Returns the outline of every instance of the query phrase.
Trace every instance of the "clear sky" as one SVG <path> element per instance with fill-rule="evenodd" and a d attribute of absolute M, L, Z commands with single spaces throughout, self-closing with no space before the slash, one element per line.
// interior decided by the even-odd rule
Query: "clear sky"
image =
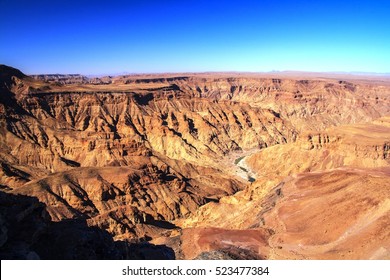
<path fill-rule="evenodd" d="M 155 72 L 256 71 L 290 70 L 307 71 L 349 71 L 390 73 L 390 0 L 345 1 L 341 0 L 275 1 L 267 0 L 249 1 L 245 0 L 233 1 L 194 0 L 170 1 L 112 0 L 108 1 L 66 0 L 52 1 L 28 0 L 0 0 L 0 64 L 6 64 L 20 69 L 27 74 L 46 73 L 115 74 L 123 72 L 136 73 Z"/>

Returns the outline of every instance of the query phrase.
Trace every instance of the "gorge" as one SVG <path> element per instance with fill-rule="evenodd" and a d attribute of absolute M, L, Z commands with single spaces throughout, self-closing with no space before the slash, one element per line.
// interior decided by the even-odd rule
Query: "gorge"
<path fill-rule="evenodd" d="M 345 76 L 299 73 L 205 73 L 130 75 L 90 78 L 79 75 L 26 75 L 12 67 L 0 65 L 0 259 L 324 259 L 390 259 L 390 79 L 386 77 Z"/>

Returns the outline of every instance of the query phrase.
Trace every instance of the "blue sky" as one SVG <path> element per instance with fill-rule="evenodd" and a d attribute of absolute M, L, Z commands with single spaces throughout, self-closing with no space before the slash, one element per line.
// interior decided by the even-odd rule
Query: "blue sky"
<path fill-rule="evenodd" d="M 85 0 L 39 1 L 0 0 L 0 63 L 14 66 L 29 74 L 38 73 L 68 73 L 97 74 L 169 72 L 236 71 L 282 71 L 286 70 L 309 71 L 350 71 L 390 73 L 390 1 L 385 0 L 359 1 L 318 1 L 273 1 L 269 0 L 249 1 L 210 1 L 197 0 L 175 1 L 122 1 L 89 1 Z"/>

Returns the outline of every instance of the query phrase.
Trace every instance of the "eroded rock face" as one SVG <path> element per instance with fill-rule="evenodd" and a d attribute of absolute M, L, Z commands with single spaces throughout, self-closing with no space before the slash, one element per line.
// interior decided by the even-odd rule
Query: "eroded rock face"
<path fill-rule="evenodd" d="M 20 162 L 25 165 L 44 167 L 52 171 L 68 167 L 89 166 L 128 165 L 127 158 L 136 155 L 149 155 L 153 151 L 167 156 L 173 159 L 196 161 L 202 157 L 202 161 L 209 161 L 235 150 L 263 147 L 294 140 L 297 135 L 289 123 L 283 120 L 274 111 L 250 107 L 249 105 L 230 102 L 222 102 L 214 103 L 204 99 L 195 100 L 186 98 L 170 101 L 155 98 L 147 104 L 140 104 L 133 94 L 55 94 L 23 97 L 18 103 L 26 110 L 26 114 L 21 116 L 11 112 L 7 118 L 7 127 L 1 128 L 8 140 L 11 155 L 18 153 L 28 153 L 22 149 L 27 148 L 29 153 Z M 19 139 L 27 141 L 23 147 L 15 145 Z"/>
<path fill-rule="evenodd" d="M 36 212 L 44 215 L 36 220 L 43 230 L 25 224 L 37 239 L 26 239 L 12 231 L 19 218 L 9 212 L 13 206 L 7 202 L 0 216 L 0 248 L 5 250 L 4 258 L 201 258 L 259 259 L 276 258 L 389 258 L 388 213 L 388 173 L 390 146 L 390 83 L 375 81 L 320 79 L 302 79 L 247 76 L 206 75 L 172 76 L 121 76 L 90 79 L 79 75 L 43 75 L 31 78 L 12 68 L 0 65 L 0 192 L 11 201 L 23 197 L 19 205 L 31 205 L 32 212 L 26 212 L 26 219 Z M 47 242 L 57 242 L 58 248 L 62 248 L 80 233 L 86 237 L 67 250 L 50 251 L 46 248 Z M 351 222 L 344 227 L 337 227 L 337 223 L 344 219 Z M 353 248 L 359 242 L 365 245 L 359 249 Z M 336 211 L 328 213 L 330 203 Z M 55 236 L 62 231 L 63 241 Z M 369 225 L 362 222 L 363 218 L 370 221 Z M 83 244 L 94 244 L 91 249 Z M 377 240 L 369 242 L 373 235 Z"/>

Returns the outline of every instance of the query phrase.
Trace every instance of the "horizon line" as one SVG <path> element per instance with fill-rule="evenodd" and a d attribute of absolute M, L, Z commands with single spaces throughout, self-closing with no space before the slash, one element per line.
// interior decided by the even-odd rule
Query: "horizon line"
<path fill-rule="evenodd" d="M 29 76 L 50 75 L 77 75 L 87 77 L 105 77 L 109 76 L 114 77 L 125 76 L 154 75 L 178 75 L 176 74 L 185 75 L 214 74 L 279 74 L 319 74 L 326 74 L 343 75 L 362 76 L 366 75 L 379 76 L 389 76 L 390 72 L 378 72 L 356 71 L 319 71 L 297 70 L 282 70 L 260 71 L 239 71 L 235 70 L 221 71 L 209 71 L 182 71 L 150 72 L 127 72 L 127 71 L 112 73 L 91 74 L 73 73 L 65 73 L 67 72 L 59 73 L 49 73 L 51 72 L 43 73 L 24 73 Z"/>
<path fill-rule="evenodd" d="M 325 74 L 342 75 L 365 76 L 363 75 L 371 76 L 389 76 L 390 72 L 382 72 L 360 71 L 345 71 L 341 70 L 327 71 L 320 71 L 298 70 L 281 70 L 259 71 L 249 71 L 229 70 L 219 71 L 215 70 L 205 71 L 178 71 L 144 72 L 132 72 L 126 71 L 106 73 L 94 74 L 62 72 L 45 72 L 37 73 L 25 72 L 21 69 L 16 67 L 0 63 L 0 66 L 4 66 L 16 69 L 20 71 L 29 76 L 50 75 L 75 75 L 87 77 L 105 77 L 110 76 L 114 77 L 123 76 L 151 75 L 178 75 L 176 74 L 185 75 L 214 74 L 279 74 L 277 73 L 284 74 Z"/>

